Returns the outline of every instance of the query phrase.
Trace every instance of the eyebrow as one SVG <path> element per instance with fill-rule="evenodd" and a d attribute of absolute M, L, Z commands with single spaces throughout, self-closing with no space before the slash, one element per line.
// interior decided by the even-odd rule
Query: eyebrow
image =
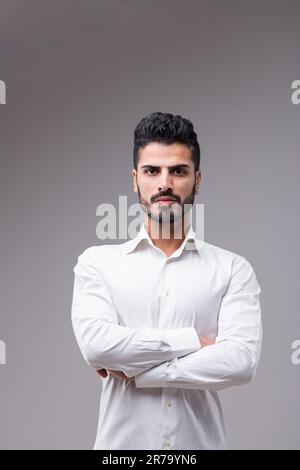
<path fill-rule="evenodd" d="M 190 168 L 190 165 L 186 164 L 178 164 L 176 165 L 170 166 L 167 168 L 173 170 L 171 169 L 182 168 Z M 154 169 L 158 169 L 162 168 L 160 166 L 150 165 L 144 165 L 140 168 L 149 168 Z"/>

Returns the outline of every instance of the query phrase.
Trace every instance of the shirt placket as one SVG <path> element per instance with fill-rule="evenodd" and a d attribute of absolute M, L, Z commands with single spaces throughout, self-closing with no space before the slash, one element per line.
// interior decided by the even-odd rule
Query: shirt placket
<path fill-rule="evenodd" d="M 176 388 L 166 387 L 162 387 L 162 412 L 161 435 L 161 443 L 162 449 L 174 449 L 175 441 L 174 443 L 177 411 L 176 408 L 176 398 L 177 392 Z M 172 282 L 172 264 L 171 266 L 172 258 L 164 260 L 161 278 L 160 303 L 160 310 L 159 314 L 160 322 L 160 328 L 170 328 L 169 318 L 172 318 L 172 305 L 174 300 L 173 296 L 175 287 Z"/>

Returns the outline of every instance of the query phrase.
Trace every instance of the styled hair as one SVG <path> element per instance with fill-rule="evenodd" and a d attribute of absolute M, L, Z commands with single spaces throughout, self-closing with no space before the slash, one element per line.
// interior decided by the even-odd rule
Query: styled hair
<path fill-rule="evenodd" d="M 134 167 L 137 171 L 137 167 L 139 158 L 139 150 L 151 142 L 156 142 L 168 144 L 177 143 L 185 144 L 192 150 L 192 159 L 194 163 L 195 170 L 198 170 L 200 166 L 200 147 L 197 139 L 197 135 L 194 129 L 191 121 L 179 115 L 174 115 L 169 113 L 153 112 L 144 117 L 137 125 L 134 131 L 134 144 L 133 161 Z"/>

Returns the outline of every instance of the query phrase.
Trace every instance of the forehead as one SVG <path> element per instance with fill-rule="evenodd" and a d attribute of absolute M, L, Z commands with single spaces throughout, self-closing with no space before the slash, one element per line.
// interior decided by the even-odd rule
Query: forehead
<path fill-rule="evenodd" d="M 139 151 L 140 158 L 139 159 L 139 166 L 147 164 L 151 165 L 162 166 L 166 166 L 180 164 L 192 164 L 192 152 L 190 148 L 186 145 L 181 143 L 177 143 L 167 144 L 155 142 L 151 142 L 141 149 Z"/>

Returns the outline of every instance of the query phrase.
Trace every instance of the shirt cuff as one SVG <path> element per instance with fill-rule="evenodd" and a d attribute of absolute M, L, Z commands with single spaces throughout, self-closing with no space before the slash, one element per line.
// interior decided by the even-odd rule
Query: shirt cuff
<path fill-rule="evenodd" d="M 165 333 L 173 351 L 177 353 L 177 357 L 184 356 L 201 349 L 200 341 L 197 333 L 194 327 L 189 327 L 187 328 L 182 328 L 169 330 L 165 330 Z M 174 359 L 166 361 L 143 372 L 134 376 L 134 381 L 137 388 L 148 387 L 168 387 L 168 381 L 169 365 Z"/>
<path fill-rule="evenodd" d="M 170 361 L 167 361 L 157 366 L 155 366 L 150 369 L 135 376 L 134 377 L 134 381 L 137 388 L 148 387 L 168 387 L 167 380 L 168 366 Z"/>
<path fill-rule="evenodd" d="M 175 329 L 165 330 L 165 333 L 169 342 L 171 346 L 171 350 L 176 353 L 177 357 L 184 356 L 190 353 L 201 349 L 201 344 L 197 333 L 194 327 L 189 327 L 185 328 L 181 328 Z"/>

